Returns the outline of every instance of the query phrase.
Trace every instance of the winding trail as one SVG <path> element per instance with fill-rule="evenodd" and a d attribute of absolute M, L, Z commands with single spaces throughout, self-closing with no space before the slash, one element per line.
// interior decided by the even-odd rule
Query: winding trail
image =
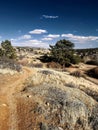
<path fill-rule="evenodd" d="M 28 77 L 34 74 L 34 70 L 26 67 L 23 67 L 23 71 L 22 73 L 18 73 L 12 76 L 10 75 L 6 75 L 5 78 L 2 74 L 0 77 L 0 130 L 18 130 L 17 125 L 16 107 L 15 96 L 14 98 L 15 93 L 16 93 L 22 90 L 23 89 L 23 85 Z"/>

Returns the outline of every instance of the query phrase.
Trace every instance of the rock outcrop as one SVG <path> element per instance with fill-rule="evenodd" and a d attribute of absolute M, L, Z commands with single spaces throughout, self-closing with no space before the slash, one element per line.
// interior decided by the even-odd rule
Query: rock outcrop
<path fill-rule="evenodd" d="M 0 89 L 0 130 L 98 130 L 98 86 L 95 84 L 87 80 L 82 77 L 78 78 L 71 75 L 67 72 L 61 72 L 55 71 L 51 69 L 30 68 L 24 67 L 23 69 L 23 73 L 17 73 L 17 75 L 10 76 L 9 79 L 6 74 L 6 76 L 2 78 Z M 6 81 L 4 85 L 5 78 L 8 78 Z"/>
<path fill-rule="evenodd" d="M 69 87 L 65 84 L 64 86 L 63 82 L 60 86 L 60 81 L 57 82 L 55 79 L 57 78 L 55 74 L 53 72 L 49 71 L 40 71 L 36 74 L 39 74 L 40 80 L 38 77 L 38 83 L 34 78 L 34 76 L 29 79 L 29 82 L 24 89 L 20 93 L 16 95 L 17 109 L 17 129 L 20 130 L 98 130 L 98 103 L 91 97 L 84 92 L 77 88 L 73 88 Z M 52 80 L 52 76 L 55 75 L 54 83 Z M 46 78 L 47 78 L 48 75 L 48 80 L 44 79 L 44 80 L 41 79 Z"/>

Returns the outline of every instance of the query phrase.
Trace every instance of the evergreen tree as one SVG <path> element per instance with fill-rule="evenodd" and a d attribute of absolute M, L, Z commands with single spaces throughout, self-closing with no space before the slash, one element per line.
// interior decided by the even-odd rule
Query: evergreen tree
<path fill-rule="evenodd" d="M 11 42 L 7 40 L 3 41 L 2 41 L 1 45 L 1 49 L 0 52 L 1 50 L 0 55 L 6 57 L 10 59 L 14 59 L 18 56 L 16 56 L 16 51 L 11 44 Z"/>
<path fill-rule="evenodd" d="M 77 63 L 78 61 L 78 57 L 74 55 L 74 49 L 73 51 L 74 45 L 74 43 L 73 43 L 68 40 L 62 39 L 64 40 L 57 41 L 57 43 L 53 46 L 50 45 L 51 56 L 54 61 L 57 62 L 63 66 L 70 65 L 72 63 Z"/>

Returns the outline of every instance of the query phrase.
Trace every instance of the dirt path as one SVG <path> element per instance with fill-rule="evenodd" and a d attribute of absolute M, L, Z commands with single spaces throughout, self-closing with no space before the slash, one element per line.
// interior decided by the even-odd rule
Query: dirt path
<path fill-rule="evenodd" d="M 14 94 L 18 92 L 23 88 L 23 84 L 28 77 L 32 75 L 33 75 L 34 71 L 35 70 L 25 67 L 24 66 L 23 71 L 21 74 L 16 74 L 12 76 L 10 75 L 4 75 L 6 76 L 0 75 L 0 130 L 17 130 L 16 127 L 17 123 L 16 125 L 16 118 L 17 120 L 16 113 L 16 109 L 15 111 L 16 106 L 15 105 Z M 10 123 L 10 127 L 9 125 Z"/>

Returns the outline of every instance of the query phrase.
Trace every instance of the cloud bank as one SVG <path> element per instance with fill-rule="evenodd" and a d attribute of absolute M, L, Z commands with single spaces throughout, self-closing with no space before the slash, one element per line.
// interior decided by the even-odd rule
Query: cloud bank
<path fill-rule="evenodd" d="M 58 34 L 49 34 L 45 36 L 43 36 L 45 37 L 41 39 L 44 41 L 51 41 L 55 39 L 60 37 L 60 35 Z"/>
<path fill-rule="evenodd" d="M 76 41 L 80 43 L 80 42 L 83 43 L 90 41 L 94 41 L 98 40 L 98 36 L 82 36 L 71 34 L 62 34 L 61 37 L 64 37 L 69 39 L 70 40 Z"/>
<path fill-rule="evenodd" d="M 86 36 L 76 35 L 71 33 L 59 34 L 51 34 L 50 32 L 50 34 L 46 31 L 48 30 L 40 29 L 35 29 L 31 31 L 30 31 L 25 35 L 20 36 L 15 39 L 11 39 L 11 41 L 12 41 L 14 45 L 19 46 L 24 46 L 37 47 L 48 48 L 49 46 L 49 44 L 55 44 L 56 42 L 57 41 L 61 39 L 64 39 L 69 40 L 74 43 L 75 43 L 76 47 L 87 47 L 93 45 L 91 46 L 95 45 L 94 46 L 96 45 L 97 47 L 98 40 L 98 36 Z M 37 36 L 33 35 L 32 37 L 32 34 L 42 34 L 40 35 L 35 35 Z"/>
<path fill-rule="evenodd" d="M 33 39 L 31 40 L 27 40 L 23 42 L 24 41 L 18 42 L 13 42 L 13 45 L 15 46 L 19 45 L 17 46 L 24 46 L 31 47 L 35 47 L 48 48 L 49 46 L 50 45 L 46 42 L 40 41 L 42 40 Z"/>

